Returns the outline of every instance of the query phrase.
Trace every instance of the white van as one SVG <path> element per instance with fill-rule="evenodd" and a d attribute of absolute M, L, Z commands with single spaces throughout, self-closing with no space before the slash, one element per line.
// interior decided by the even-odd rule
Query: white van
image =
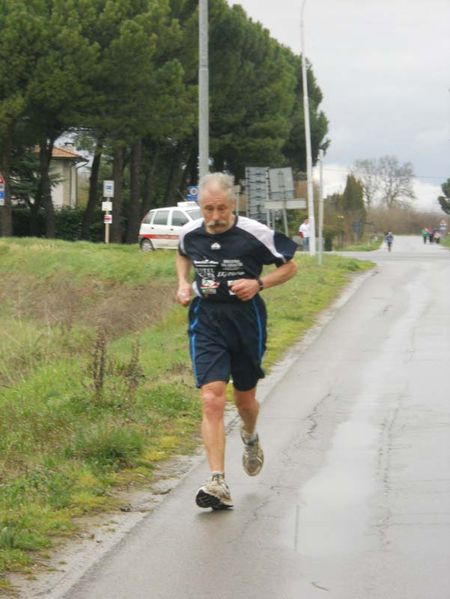
<path fill-rule="evenodd" d="M 197 204 L 184 202 L 179 206 L 153 209 L 146 214 L 141 223 L 138 240 L 141 250 L 146 251 L 151 251 L 157 249 L 176 249 L 178 245 L 179 235 L 180 228 L 186 223 L 201 217 L 200 209 Z"/>

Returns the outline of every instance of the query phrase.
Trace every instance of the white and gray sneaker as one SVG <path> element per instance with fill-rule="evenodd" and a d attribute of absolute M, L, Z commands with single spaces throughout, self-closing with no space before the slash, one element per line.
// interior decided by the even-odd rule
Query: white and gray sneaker
<path fill-rule="evenodd" d="M 199 489 L 196 496 L 196 504 L 202 508 L 211 508 L 214 510 L 221 510 L 231 508 L 233 507 L 233 503 L 228 485 L 225 481 L 223 474 L 213 474 L 209 480 L 203 485 Z"/>
<path fill-rule="evenodd" d="M 255 439 L 251 439 L 251 436 L 247 434 L 242 425 L 241 427 L 240 434 L 241 434 L 241 438 L 244 444 L 244 451 L 242 459 L 245 472 L 250 476 L 256 476 L 262 469 L 264 461 L 264 454 L 259 442 L 259 438 L 257 434 Z"/>

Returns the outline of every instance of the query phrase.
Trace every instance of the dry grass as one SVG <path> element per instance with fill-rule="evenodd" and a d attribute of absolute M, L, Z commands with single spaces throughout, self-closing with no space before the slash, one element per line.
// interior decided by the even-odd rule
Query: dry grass
<path fill-rule="evenodd" d="M 8 306 L 8 312 L 11 318 L 37 321 L 50 327 L 58 327 L 64 331 L 70 330 L 75 326 L 80 325 L 91 328 L 103 328 L 108 339 L 114 338 L 146 328 L 163 318 L 175 303 L 173 283 L 151 282 L 134 287 L 129 287 L 106 281 L 92 280 L 83 286 L 70 281 L 66 276 L 54 276 L 45 280 L 40 280 L 25 274 L 7 276 L 0 290 L 0 301 L 3 306 Z"/>

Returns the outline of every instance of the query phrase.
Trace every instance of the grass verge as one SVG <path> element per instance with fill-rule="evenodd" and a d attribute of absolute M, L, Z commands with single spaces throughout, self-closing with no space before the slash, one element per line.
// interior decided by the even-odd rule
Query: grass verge
<path fill-rule="evenodd" d="M 193 385 L 186 338 L 186 311 L 172 301 L 175 288 L 174 252 L 144 254 L 131 247 L 30 240 L 0 240 L 0 271 L 4 282 L 0 294 L 0 325 L 3 333 L 0 340 L 0 588 L 10 592 L 6 573 L 18 570 L 26 572 L 52 548 L 75 532 L 81 515 L 117 507 L 122 489 L 154 480 L 156 465 L 175 454 L 190 453 L 199 441 L 200 404 Z M 265 363 L 266 371 L 313 324 L 319 312 L 328 306 L 355 273 L 370 267 L 370 263 L 327 255 L 321 268 L 310 256 L 298 255 L 299 273 L 290 283 L 263 292 L 269 311 L 269 340 Z"/>
<path fill-rule="evenodd" d="M 342 248 L 339 249 L 339 251 L 356 251 L 360 252 L 365 251 L 370 251 L 377 250 L 381 248 L 383 244 L 383 239 L 373 239 L 373 238 L 366 241 L 367 242 L 362 242 L 358 244 L 354 244 L 346 245 Z"/>

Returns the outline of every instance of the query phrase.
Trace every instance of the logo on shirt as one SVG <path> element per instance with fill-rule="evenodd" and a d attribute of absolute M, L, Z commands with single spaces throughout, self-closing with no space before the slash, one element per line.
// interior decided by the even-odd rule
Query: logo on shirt
<path fill-rule="evenodd" d="M 220 285 L 221 284 L 217 281 L 212 279 L 203 278 L 200 285 L 203 296 L 204 295 L 216 294 L 217 290 Z"/>
<path fill-rule="evenodd" d="M 211 245 L 211 249 L 214 250 L 219 250 L 221 249 L 221 245 L 217 242 L 215 242 Z"/>

